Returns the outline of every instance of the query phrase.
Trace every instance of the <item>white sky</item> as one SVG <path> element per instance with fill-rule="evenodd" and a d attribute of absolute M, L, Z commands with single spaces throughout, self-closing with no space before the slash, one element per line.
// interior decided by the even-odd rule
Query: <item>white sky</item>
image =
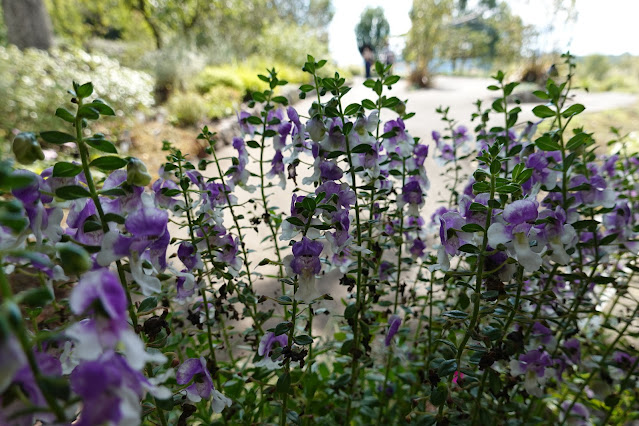
<path fill-rule="evenodd" d="M 561 31 L 557 30 L 557 38 L 554 42 L 560 51 L 570 50 L 572 54 L 583 55 L 596 53 L 616 55 L 624 53 L 639 54 L 639 0 L 576 0 L 576 7 L 578 14 L 577 22 Z M 329 46 L 333 59 L 341 65 L 358 64 L 362 61 L 357 48 L 354 30 L 362 12 L 368 6 L 382 6 L 390 26 L 392 36 L 401 36 L 410 30 L 411 23 L 408 14 L 412 5 L 412 0 L 333 0 L 335 15 L 329 29 Z M 513 12 L 521 16 L 525 24 L 533 24 L 546 21 L 550 12 L 550 0 L 508 0 Z"/>

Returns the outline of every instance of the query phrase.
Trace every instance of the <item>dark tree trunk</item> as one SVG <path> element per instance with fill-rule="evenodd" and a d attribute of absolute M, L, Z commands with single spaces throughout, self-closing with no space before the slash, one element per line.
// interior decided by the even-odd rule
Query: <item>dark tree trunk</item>
<path fill-rule="evenodd" d="M 43 0 L 2 0 L 2 4 L 5 23 L 7 30 L 8 41 L 21 49 L 32 48 L 47 50 L 51 47 L 53 38 L 51 20 L 44 4 Z"/>

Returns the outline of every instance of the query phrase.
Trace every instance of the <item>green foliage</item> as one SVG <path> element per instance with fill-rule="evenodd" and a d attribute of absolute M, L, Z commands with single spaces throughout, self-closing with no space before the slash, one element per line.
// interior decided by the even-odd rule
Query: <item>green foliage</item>
<path fill-rule="evenodd" d="M 90 79 L 94 82 L 96 94 L 112 105 L 118 114 L 128 116 L 136 110 L 146 110 L 155 103 L 152 96 L 153 78 L 146 73 L 129 69 L 106 57 L 90 54 L 78 49 L 55 49 L 48 53 L 36 50 L 21 51 L 13 46 L 0 47 L 0 96 L 3 100 L 0 104 L 0 138 L 5 137 L 14 129 L 42 128 L 59 126 L 59 120 L 53 115 L 54 105 L 68 104 L 70 97 L 60 85 L 71 80 L 87 81 Z"/>
<path fill-rule="evenodd" d="M 440 1 L 430 0 L 415 0 L 411 13 L 412 27 L 409 33 L 405 54 L 408 59 L 416 64 L 419 74 L 418 79 L 425 79 L 427 83 L 430 78 L 430 67 L 433 61 L 450 61 L 454 72 L 469 59 L 480 60 L 485 63 L 495 63 L 501 66 L 511 63 L 520 58 L 525 42 L 525 37 L 530 34 L 530 27 L 524 26 L 521 18 L 512 14 L 507 2 L 482 1 L 472 10 L 466 10 L 466 1 L 444 0 Z"/>
<path fill-rule="evenodd" d="M 167 104 L 167 105 L 172 121 L 181 126 L 196 125 L 204 118 L 207 110 L 207 106 L 203 98 L 195 93 L 187 92 L 185 93 L 176 93 L 172 95 Z"/>
<path fill-rule="evenodd" d="M 383 48 L 388 39 L 390 32 L 390 26 L 384 15 L 384 11 L 382 7 L 367 7 L 362 14 L 359 22 L 355 28 L 357 43 L 360 50 L 366 45 L 370 46 L 375 52 L 380 52 Z"/>
<path fill-rule="evenodd" d="M 407 37 L 407 43 L 404 52 L 404 57 L 409 61 L 414 63 L 416 67 L 416 75 L 412 76 L 411 80 L 419 85 L 425 86 L 429 85 L 431 76 L 429 68 L 431 61 L 435 58 L 438 46 L 446 40 L 445 25 L 445 19 L 452 14 L 453 6 L 453 0 L 414 0 L 410 14 L 412 25 Z"/>
<path fill-rule="evenodd" d="M 580 68 L 580 72 L 577 77 L 577 84 L 594 91 L 612 91 L 639 92 L 639 57 L 626 54 L 619 56 L 589 55 L 579 59 Z"/>

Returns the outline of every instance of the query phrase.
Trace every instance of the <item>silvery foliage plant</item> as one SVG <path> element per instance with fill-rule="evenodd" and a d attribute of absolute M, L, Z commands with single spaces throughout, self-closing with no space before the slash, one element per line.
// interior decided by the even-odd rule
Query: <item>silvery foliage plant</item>
<path fill-rule="evenodd" d="M 250 110 L 237 112 L 239 131 L 232 141 L 233 157 L 220 159 L 215 136 L 206 126 L 198 137 L 209 156 L 197 161 L 163 141 L 166 160 L 155 181 L 140 159 L 122 156 L 103 134 L 90 132 L 93 121 L 114 115 L 114 110 L 96 96 L 92 84 L 73 84 L 68 103 L 54 111 L 68 130 L 18 134 L 11 144 L 16 161 L 28 165 L 43 159 L 41 144 L 74 146 L 77 161 L 60 161 L 38 173 L 14 168 L 12 159 L 0 161 L 0 291 L 0 424 L 30 425 L 37 421 L 55 425 L 216 424 L 619 424 L 638 417 L 636 329 L 632 322 L 637 315 L 638 156 L 629 150 L 621 133 L 610 144 L 613 155 L 599 156 L 592 133 L 568 125 L 586 108 L 570 101 L 574 63 L 566 54 L 567 78 L 534 93 L 544 102 L 533 109 L 537 122 L 519 123 L 521 108 L 512 95 L 516 85 L 499 72 L 488 90 L 498 94 L 489 108 L 477 101 L 472 130 L 455 122 L 449 109 L 439 108 L 444 127 L 432 131 L 432 141 L 422 141 L 409 134 L 407 104 L 390 93 L 399 79 L 388 66 L 376 65 L 377 78 L 365 81 L 372 98 L 348 105 L 344 101 L 349 89 L 343 76 L 324 73 L 325 62 L 309 57 L 304 66 L 310 81 L 300 87 L 300 98 L 313 99 L 309 111 L 297 111 L 277 90 L 285 84 L 273 69 L 260 77 L 268 89 L 253 93 Z M 450 191 L 431 217 L 422 216 L 425 203 L 439 203 L 428 195 L 427 155 L 433 155 L 446 171 L 440 177 Z M 342 297 L 320 291 L 319 280 L 333 280 Z M 313 323 L 328 317 L 330 325 L 320 333 Z M 284 192 L 286 206 L 274 201 Z"/>

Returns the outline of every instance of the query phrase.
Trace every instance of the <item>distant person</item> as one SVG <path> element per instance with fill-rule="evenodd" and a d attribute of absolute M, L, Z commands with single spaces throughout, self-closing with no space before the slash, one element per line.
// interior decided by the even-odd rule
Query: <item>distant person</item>
<path fill-rule="evenodd" d="M 382 53 L 383 60 L 386 65 L 391 65 L 391 69 L 395 61 L 395 55 L 393 51 L 390 48 L 388 43 L 386 43 L 384 49 Z"/>
<path fill-rule="evenodd" d="M 371 68 L 374 63 L 375 55 L 373 49 L 368 45 L 364 45 L 360 51 L 365 63 L 365 74 L 367 79 L 371 77 Z"/>

